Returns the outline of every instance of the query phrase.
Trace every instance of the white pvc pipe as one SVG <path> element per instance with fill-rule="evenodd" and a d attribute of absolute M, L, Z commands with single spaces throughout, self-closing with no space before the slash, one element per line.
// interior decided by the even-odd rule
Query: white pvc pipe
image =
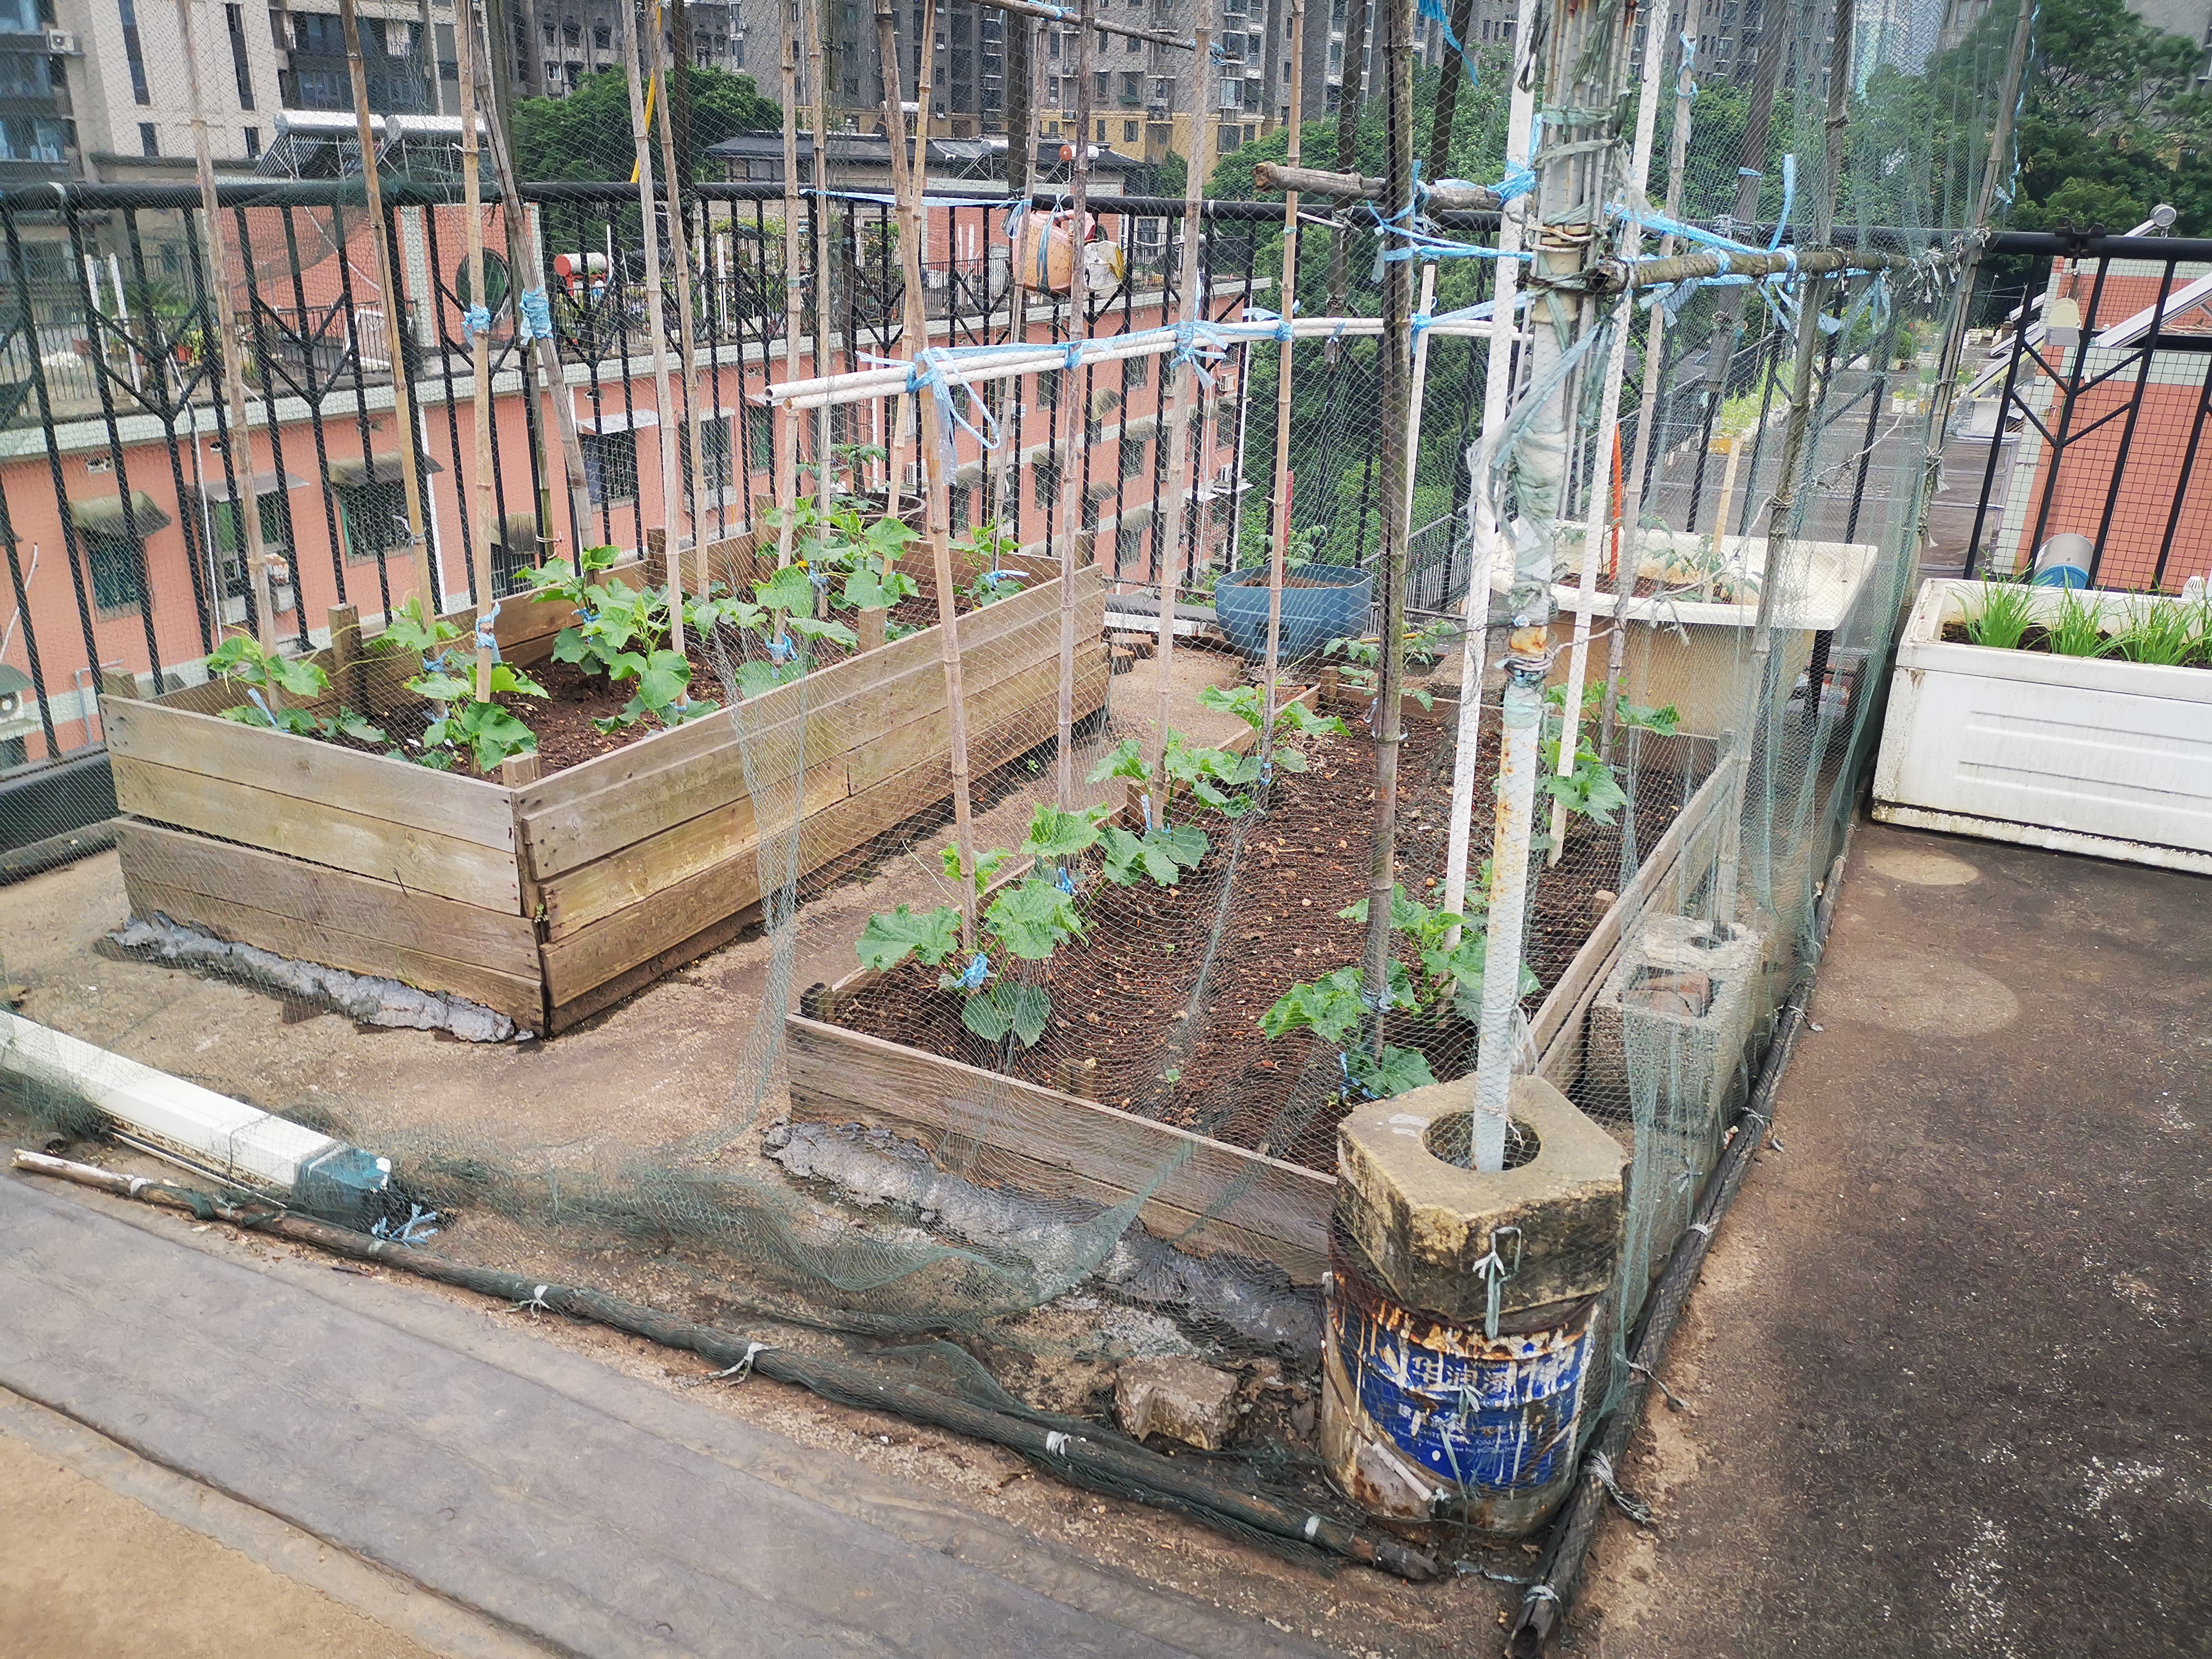
<path fill-rule="evenodd" d="M 1504 256 L 1498 260 L 1491 319 L 1507 331 L 1492 337 L 1480 434 L 1469 455 L 1470 569 L 1465 609 L 1462 665 L 1443 903 L 1446 914 L 1463 914 L 1471 854 L 1471 823 L 1492 581 L 1499 536 L 1488 483 L 1495 440 L 1504 421 L 1511 386 L 1511 323 L 1517 301 L 1519 260 Z M 1537 0 L 1521 0 L 1515 32 L 1514 80 L 1509 114 L 1508 164 L 1528 164 L 1534 105 L 1530 60 Z M 1527 197 L 1502 211 L 1498 246 L 1503 255 L 1516 254 L 1522 246 Z M 1502 1162 L 1503 1124 L 1498 1126 L 1498 1156 Z M 1455 948 L 1460 930 L 1452 928 L 1447 944 Z"/>
<path fill-rule="evenodd" d="M 240 1184 L 290 1194 L 318 1165 L 327 1170 L 333 1158 L 354 1152 L 377 1190 L 389 1182 L 390 1160 L 359 1153 L 347 1144 L 0 1009 L 0 1069 L 48 1090 L 82 1100 L 106 1116 L 122 1133 Z"/>

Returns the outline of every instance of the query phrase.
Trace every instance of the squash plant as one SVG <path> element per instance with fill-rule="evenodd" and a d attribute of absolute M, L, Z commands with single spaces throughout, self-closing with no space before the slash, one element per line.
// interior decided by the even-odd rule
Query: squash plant
<path fill-rule="evenodd" d="M 1261 1030 L 1271 1040 L 1307 1029 L 1339 1050 L 1346 1097 L 1383 1097 L 1437 1081 L 1420 1050 L 1358 1040 L 1373 1030 L 1370 1020 L 1390 1010 L 1424 1015 L 1448 1000 L 1456 988 L 1479 998 L 1483 981 L 1487 936 L 1477 921 L 1408 898 L 1401 884 L 1393 888 L 1391 929 L 1413 942 L 1415 961 L 1412 965 L 1394 957 L 1386 970 L 1385 1009 L 1370 1012 L 1364 994 L 1364 971 L 1358 963 L 1339 969 L 1314 981 L 1294 984 L 1259 1019 Z M 1369 902 L 1364 898 L 1338 912 L 1339 918 L 1364 923 Z M 1519 995 L 1534 994 L 1541 986 L 1524 963 L 1520 968 Z M 1456 945 L 1447 943 L 1454 927 L 1460 929 Z"/>
<path fill-rule="evenodd" d="M 374 646 L 380 652 L 416 653 L 422 672 L 405 682 L 407 688 L 435 704 L 437 712 L 424 728 L 419 754 L 394 750 L 392 754 L 436 769 L 450 769 L 464 750 L 481 774 L 490 775 L 505 759 L 535 749 L 537 741 L 530 728 L 495 699 L 503 696 L 546 696 L 546 691 L 533 679 L 503 662 L 493 662 L 490 672 L 491 699 L 477 700 L 473 654 L 459 652 L 460 628 L 439 617 L 427 615 L 418 596 L 412 595 L 393 611 Z"/>
<path fill-rule="evenodd" d="M 264 650 L 251 635 L 231 635 L 204 660 L 210 678 L 229 678 L 246 687 L 247 702 L 220 711 L 221 717 L 238 723 L 307 737 L 328 739 L 342 737 L 370 744 L 384 741 L 386 734 L 360 713 L 343 708 L 334 716 L 318 716 L 303 708 L 283 704 L 282 696 L 313 697 L 328 689 L 328 675 L 318 665 Z M 271 692 L 278 696 L 276 706 L 269 701 Z"/>
<path fill-rule="evenodd" d="M 979 919 L 980 931 L 1000 960 L 1045 963 L 1060 945 L 1085 933 L 1084 921 L 1074 901 L 1078 884 L 1070 866 L 1096 848 L 1101 853 L 1100 875 L 1122 886 L 1146 877 L 1169 885 L 1204 857 L 1208 843 L 1203 833 L 1186 826 L 1172 842 L 1134 836 L 1108 822 L 1115 809 L 1103 804 L 1070 813 L 1041 803 L 1019 848 L 978 854 L 975 878 L 985 883 L 1012 856 L 1035 860 L 1031 872 L 996 892 Z M 979 950 L 957 971 L 940 971 L 938 988 L 963 995 L 962 1024 L 988 1042 L 1012 1036 L 1026 1048 L 1040 1041 L 1052 1012 L 1049 995 L 1042 984 L 994 969 L 993 950 Z M 959 951 L 960 913 L 950 905 L 920 912 L 903 905 L 869 918 L 856 947 L 863 966 L 886 972 L 913 957 L 927 967 L 943 968 Z M 959 880 L 957 853 L 948 848 L 945 857 L 948 877 Z"/>

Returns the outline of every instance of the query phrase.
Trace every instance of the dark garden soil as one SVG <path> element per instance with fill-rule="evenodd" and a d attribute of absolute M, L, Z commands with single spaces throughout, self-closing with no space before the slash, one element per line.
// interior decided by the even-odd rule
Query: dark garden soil
<path fill-rule="evenodd" d="M 1054 1006 L 1050 1027 L 1036 1049 L 984 1042 L 961 1024 L 957 998 L 937 988 L 938 971 L 911 963 L 839 1001 L 834 1017 L 844 1026 L 1044 1085 L 1066 1087 L 1065 1066 L 1096 1061 L 1084 1091 L 1105 1103 L 1324 1170 L 1334 1169 L 1334 1125 L 1343 1114 L 1336 1051 L 1305 1031 L 1273 1042 L 1260 1034 L 1258 1018 L 1287 989 L 1358 961 L 1364 927 L 1337 913 L 1364 896 L 1370 857 L 1376 750 L 1363 725 L 1312 744 L 1313 771 L 1282 777 L 1267 812 L 1236 826 L 1215 815 L 1193 818 L 1212 839 L 1207 858 L 1177 886 L 1119 888 L 1093 878 L 1079 895 L 1087 937 L 1060 951 L 1043 972 Z M 1565 855 L 1537 882 L 1529 965 L 1548 991 L 1588 937 L 1620 884 L 1622 830 L 1571 819 Z M 1435 904 L 1444 866 L 1455 707 L 1441 702 L 1432 714 L 1409 708 L 1401 772 L 1400 878 L 1411 895 Z M 1386 1040 L 1424 1051 L 1439 1079 L 1465 1075 L 1474 1065 L 1474 1030 L 1448 1009 L 1420 1021 L 1394 1015 Z M 1648 767 L 1637 778 L 1637 844 L 1649 849 L 1680 809 L 1695 781 Z M 1477 809 L 1474 864 L 1487 854 L 1489 814 Z M 1486 735 L 1481 776 L 1494 771 L 1494 732 Z"/>

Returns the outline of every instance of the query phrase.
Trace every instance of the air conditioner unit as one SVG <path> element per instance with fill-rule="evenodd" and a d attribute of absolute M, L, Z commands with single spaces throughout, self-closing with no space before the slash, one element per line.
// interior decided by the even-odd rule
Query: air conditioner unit
<path fill-rule="evenodd" d="M 82 55 L 76 35 L 70 32 L 56 30 L 46 31 L 46 49 L 50 54 L 70 56 Z"/>

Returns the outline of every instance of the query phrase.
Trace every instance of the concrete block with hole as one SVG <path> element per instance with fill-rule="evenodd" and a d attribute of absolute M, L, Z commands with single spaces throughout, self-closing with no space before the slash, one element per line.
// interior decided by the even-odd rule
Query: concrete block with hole
<path fill-rule="evenodd" d="M 1590 1006 L 1582 1081 L 1586 1098 L 1629 1107 L 1631 1068 L 1651 1079 L 1662 1121 L 1705 1127 L 1724 1104 L 1752 1033 L 1769 930 L 1741 923 L 1729 925 L 1668 915 L 1647 916 Z"/>
<path fill-rule="evenodd" d="M 1613 1279 L 1622 1231 L 1625 1154 L 1614 1139 L 1541 1078 L 1524 1075 L 1513 1080 L 1506 1170 L 1486 1174 L 1465 1166 L 1474 1094 L 1472 1079 L 1416 1090 L 1355 1109 L 1339 1126 L 1338 1223 L 1391 1299 L 1449 1321 L 1481 1326 L 1487 1312 L 1489 1285 L 1478 1270 L 1499 1229 L 1517 1228 L 1518 1265 L 1500 1288 L 1501 1315 L 1517 1325 L 1602 1293 Z"/>

